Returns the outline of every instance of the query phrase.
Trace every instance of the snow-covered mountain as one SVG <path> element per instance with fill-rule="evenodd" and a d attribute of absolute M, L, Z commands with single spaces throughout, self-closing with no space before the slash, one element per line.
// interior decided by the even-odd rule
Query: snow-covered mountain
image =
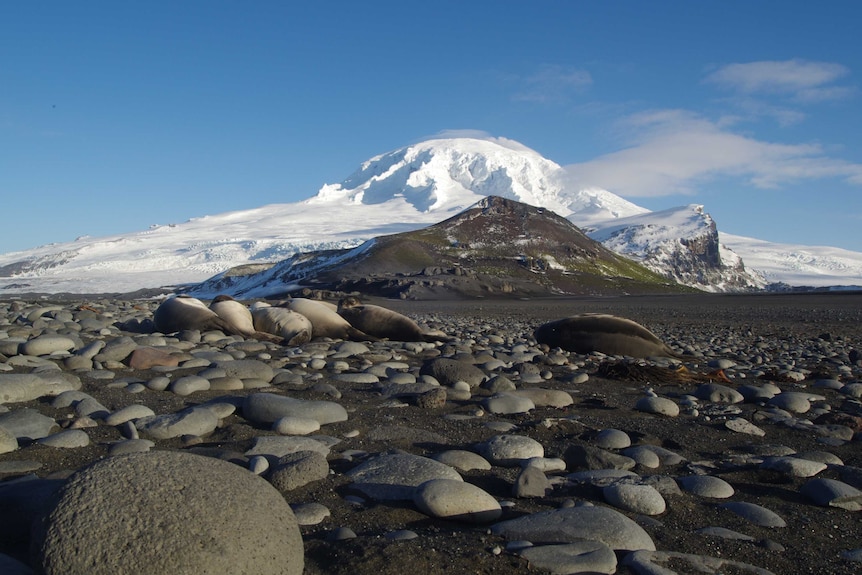
<path fill-rule="evenodd" d="M 123 292 L 198 282 L 238 265 L 279 261 L 299 252 L 357 246 L 375 236 L 415 229 L 450 218 L 487 195 L 495 195 L 550 209 L 574 222 L 611 247 L 673 277 L 717 290 L 746 284 L 740 273 L 740 261 L 728 248 L 720 247 L 714 223 L 702 209 L 683 208 L 653 213 L 602 189 L 573 189 L 562 167 L 520 144 L 506 139 L 449 138 L 428 140 L 372 158 L 339 184 L 324 185 L 315 196 L 303 201 L 194 218 L 186 222 L 152 227 L 148 230 L 99 238 L 85 237 L 69 242 L 0 255 L 0 293 L 41 292 L 67 292 L 78 293 Z M 774 266 L 775 262 L 790 261 L 796 246 L 788 248 L 787 259 L 763 258 L 761 272 L 772 281 L 784 281 L 786 268 Z M 862 275 L 837 275 L 835 283 L 862 283 Z M 717 276 L 700 273 L 691 266 L 718 264 Z M 847 252 L 849 260 L 862 268 L 862 254 Z M 737 242 L 742 250 L 755 244 Z M 748 285 L 762 285 L 755 276 Z"/>
<path fill-rule="evenodd" d="M 655 272 L 672 277 L 677 282 L 707 291 L 720 292 L 761 288 L 767 283 L 763 275 L 746 270 L 742 260 L 735 252 L 719 241 L 719 234 L 714 221 L 703 209 L 702 205 L 693 204 L 661 211 L 650 212 L 580 225 L 592 239 L 602 242 L 609 249 L 638 261 Z M 580 215 L 576 213 L 568 218 L 578 224 Z"/>

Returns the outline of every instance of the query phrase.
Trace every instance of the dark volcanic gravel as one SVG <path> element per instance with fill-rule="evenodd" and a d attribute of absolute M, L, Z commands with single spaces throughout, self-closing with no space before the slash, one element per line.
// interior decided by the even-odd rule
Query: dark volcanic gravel
<path fill-rule="evenodd" d="M 526 560 L 494 524 L 531 514 L 585 504 L 611 508 L 640 524 L 660 551 L 711 557 L 719 565 L 700 572 L 681 556 L 662 563 L 674 573 L 857 573 L 862 571 L 862 522 L 858 511 L 813 501 L 806 486 L 815 478 L 834 480 L 862 491 L 862 360 L 862 294 L 847 293 L 799 295 L 714 295 L 458 301 L 375 301 L 455 338 L 452 343 L 366 342 L 367 351 L 339 353 L 340 341 L 314 341 L 295 348 L 211 334 L 152 335 L 149 321 L 158 302 L 83 298 L 0 301 L 0 387 L 5 375 L 63 371 L 80 380 L 80 390 L 101 405 L 87 417 L 77 403 L 59 407 L 52 397 L 0 402 L 0 418 L 31 409 L 57 422 L 49 434 L 80 427 L 87 434 L 85 446 L 56 447 L 21 437 L 16 448 L 0 455 L 0 552 L 40 569 L 38 554 L 30 556 L 30 526 L 51 510 L 51 495 L 73 471 L 112 455 L 118 443 L 135 436 L 153 441 L 151 449 L 200 453 L 250 468 L 263 462 L 249 453 L 256 437 L 277 435 L 271 426 L 243 411 L 243 397 L 258 392 L 338 404 L 347 411 L 347 420 L 326 423 L 309 435 L 329 444 L 328 470 L 300 480 L 299 463 L 267 455 L 269 469 L 260 472 L 294 508 L 314 502 L 325 507 L 329 514 L 301 526 L 306 574 L 496 573 L 551 572 Z M 355 469 L 386 452 L 431 457 L 452 449 L 481 453 L 480 444 L 501 433 L 529 437 L 543 446 L 548 484 L 543 496 L 516 491 L 521 466 L 490 465 L 488 469 L 458 470 L 463 479 L 502 503 L 501 518 L 480 524 L 427 515 L 412 501 L 369 496 L 351 477 Z M 649 328 L 685 358 L 640 360 L 568 353 L 537 346 L 531 332 L 541 323 L 587 311 L 625 316 Z M 656 487 L 667 506 L 654 515 L 609 504 L 608 481 L 583 482 L 571 475 L 588 467 L 579 454 L 594 449 L 619 455 L 644 452 L 602 444 L 608 429 L 621 430 L 634 446 L 681 457 L 651 466 L 646 459 L 633 465 L 631 483 Z M 105 417 L 135 403 L 160 416 L 215 402 L 222 406 L 215 429 L 165 438 L 150 435 L 141 422 L 111 425 Z M 480 385 L 446 387 L 446 401 L 411 386 L 425 364 L 441 356 L 474 364 L 488 379 Z M 487 399 L 506 389 L 517 391 L 544 389 L 567 392 L 572 404 L 559 407 L 539 405 L 519 413 L 491 413 Z M 707 497 L 680 487 L 693 475 L 720 478 L 732 488 L 731 497 Z M 134 348 L 154 349 L 176 357 L 178 367 L 130 368 L 129 355 Z M 26 356 L 22 344 L 50 334 L 68 336 L 73 346 L 52 355 Z M 753 503 L 777 514 L 787 526 L 768 528 L 730 510 L 727 503 Z M 228 357 L 267 365 L 272 372 L 230 379 L 211 370 L 229 363 Z M 666 416 L 634 407 L 649 395 L 677 405 L 680 415 Z M 158 385 L 194 375 L 207 382 L 182 393 Z M 745 401 L 731 402 L 703 387 L 710 381 L 743 393 Z M 809 478 L 789 469 L 799 461 L 825 464 Z M 100 355 L 125 337 L 130 351 L 118 359 Z M 629 553 L 617 549 L 615 573 L 647 572 L 624 564 Z M 95 341 L 109 345 L 84 361 L 81 351 Z M 17 494 L 24 480 L 45 487 Z M 337 540 L 338 528 L 349 528 L 357 537 Z M 764 433 L 757 435 L 738 430 L 743 422 Z M 243 556 L 225 557 L 226 564 L 243 563 Z M 160 533 L 143 531 L 136 536 L 157 539 Z M 415 538 L 394 537 L 399 530 L 408 530 Z"/>

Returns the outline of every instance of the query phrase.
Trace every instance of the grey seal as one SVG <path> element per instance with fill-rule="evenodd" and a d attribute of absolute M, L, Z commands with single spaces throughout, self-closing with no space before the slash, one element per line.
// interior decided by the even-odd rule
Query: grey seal
<path fill-rule="evenodd" d="M 599 352 L 609 355 L 623 355 L 640 358 L 659 356 L 681 359 L 681 357 L 649 330 L 632 320 L 607 314 L 588 313 L 569 317 L 545 323 L 534 330 L 534 337 L 538 343 L 581 354 Z"/>
<path fill-rule="evenodd" d="M 213 311 L 220 317 L 230 324 L 237 332 L 245 336 L 260 340 L 278 343 L 283 340 L 280 336 L 256 330 L 251 312 L 247 306 L 228 295 L 218 295 L 210 304 L 209 309 Z"/>
<path fill-rule="evenodd" d="M 393 310 L 376 305 L 364 304 L 355 296 L 349 296 L 339 301 L 338 313 L 357 329 L 379 338 L 401 341 L 449 342 L 454 339 L 441 333 L 425 331 L 414 321 L 408 317 Z"/>
<path fill-rule="evenodd" d="M 349 321 L 337 313 L 336 308 L 323 302 L 305 298 L 292 298 L 278 304 L 279 307 L 284 307 L 301 314 L 308 318 L 312 325 L 314 337 L 327 337 L 337 339 L 360 341 L 378 341 L 377 337 L 367 334 L 351 325 Z"/>
<path fill-rule="evenodd" d="M 185 295 L 178 295 L 162 302 L 154 313 L 153 320 L 157 330 L 163 333 L 173 333 L 184 330 L 198 330 L 203 331 L 220 330 L 227 334 L 241 335 L 231 323 L 222 318 L 218 314 L 207 307 L 201 300 Z"/>
<path fill-rule="evenodd" d="M 254 326 L 256 330 L 283 337 L 285 344 L 293 346 L 300 345 L 310 340 L 313 332 L 312 323 L 303 315 L 283 307 L 276 307 L 265 305 L 256 305 L 251 310 Z"/>

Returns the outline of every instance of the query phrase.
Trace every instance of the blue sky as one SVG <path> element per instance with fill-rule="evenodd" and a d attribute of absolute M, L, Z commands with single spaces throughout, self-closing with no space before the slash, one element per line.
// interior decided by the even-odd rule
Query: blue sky
<path fill-rule="evenodd" d="M 476 130 L 520 142 L 569 169 L 576 181 L 605 188 L 653 211 L 690 203 L 703 203 L 722 231 L 779 242 L 838 246 L 862 252 L 862 46 L 858 40 L 862 3 L 851 1 L 592 2 L 491 0 L 412 2 L 64 1 L 0 2 L 0 193 L 3 199 L 0 253 L 91 236 L 130 232 L 203 215 L 301 200 L 314 195 L 323 184 L 340 182 L 368 158 L 449 130 Z"/>

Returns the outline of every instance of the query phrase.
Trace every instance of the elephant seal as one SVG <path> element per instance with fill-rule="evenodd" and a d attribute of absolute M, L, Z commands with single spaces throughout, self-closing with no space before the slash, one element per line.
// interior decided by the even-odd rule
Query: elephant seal
<path fill-rule="evenodd" d="M 255 329 L 251 311 L 245 305 L 228 295 L 218 295 L 210 304 L 209 309 L 213 311 L 220 317 L 230 324 L 242 335 L 248 337 L 263 341 L 269 341 L 274 343 L 278 343 L 282 342 L 282 337 L 261 331 Z"/>
<path fill-rule="evenodd" d="M 185 295 L 178 295 L 162 302 L 155 311 L 153 319 L 156 329 L 163 333 L 173 333 L 184 330 L 198 330 L 202 331 L 219 330 L 227 334 L 240 335 L 234 326 L 206 306 L 201 300 Z"/>
<path fill-rule="evenodd" d="M 659 356 L 683 359 L 675 352 L 645 327 L 631 320 L 607 314 L 587 313 L 552 321 L 539 326 L 534 332 L 534 337 L 538 343 L 585 355 L 595 351 L 610 355 L 623 355 L 640 358 Z"/>
<path fill-rule="evenodd" d="M 356 328 L 375 337 L 399 341 L 449 342 L 454 339 L 441 333 L 424 331 L 415 321 L 395 311 L 379 306 L 361 303 L 359 299 L 354 296 L 349 296 L 339 301 L 338 313 Z"/>
<path fill-rule="evenodd" d="M 282 337 L 285 344 L 293 346 L 300 345 L 310 340 L 313 332 L 312 323 L 303 315 L 283 307 L 263 306 L 256 306 L 251 311 L 254 328 L 257 330 Z"/>
<path fill-rule="evenodd" d="M 349 321 L 337 313 L 336 309 L 323 302 L 305 298 L 292 298 L 278 304 L 279 307 L 285 307 L 308 318 L 312 325 L 313 337 L 327 337 L 337 339 L 360 341 L 379 341 L 377 337 L 367 334 L 351 325 Z"/>

